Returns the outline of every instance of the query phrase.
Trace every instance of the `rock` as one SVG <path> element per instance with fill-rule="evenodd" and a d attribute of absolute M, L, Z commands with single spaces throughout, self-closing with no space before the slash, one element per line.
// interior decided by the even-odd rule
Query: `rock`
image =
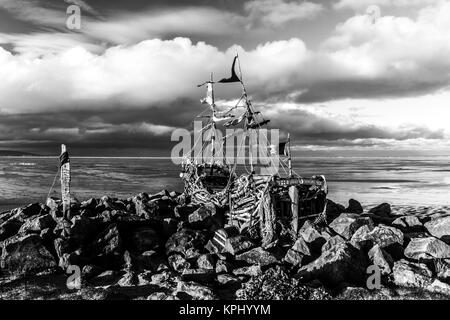
<path fill-rule="evenodd" d="M 57 254 L 58 258 L 61 258 L 65 253 L 69 253 L 69 244 L 67 240 L 60 238 L 58 238 L 54 240 L 54 245 L 55 251 Z"/>
<path fill-rule="evenodd" d="M 439 259 L 435 261 L 435 266 L 437 278 L 442 281 L 448 283 L 450 283 L 450 259 Z"/>
<path fill-rule="evenodd" d="M 323 252 L 319 258 L 300 269 L 297 276 L 300 278 L 308 280 L 311 279 L 318 279 L 324 284 L 332 286 L 337 286 L 343 283 L 351 283 L 360 284 L 364 282 L 366 275 L 366 268 L 367 262 L 361 252 L 352 246 L 346 243 L 342 243 L 330 248 L 330 250 Z"/>
<path fill-rule="evenodd" d="M 1 261 L 1 268 L 8 271 L 12 274 L 18 276 L 31 274 L 35 274 L 42 271 L 56 267 L 56 263 L 55 260 L 48 250 L 43 246 L 41 238 L 37 235 L 27 235 L 29 236 L 11 238 L 3 243 Z"/>
<path fill-rule="evenodd" d="M 326 212 L 327 222 L 330 223 L 341 214 L 344 212 L 345 212 L 345 208 L 343 205 L 339 204 L 336 203 L 328 199 L 327 202 Z"/>
<path fill-rule="evenodd" d="M 68 228 L 67 233 L 68 238 L 70 238 L 70 243 L 75 247 L 83 245 L 92 240 L 99 228 L 98 223 L 94 220 L 86 217 L 76 216 L 72 218 L 70 228 Z"/>
<path fill-rule="evenodd" d="M 187 205 L 177 205 L 174 209 L 174 216 L 180 219 L 185 220 L 187 221 L 190 214 L 194 213 L 198 208 L 199 207 L 191 204 Z"/>
<path fill-rule="evenodd" d="M 181 272 L 186 269 L 191 268 L 191 266 L 190 264 L 182 255 L 178 254 L 172 254 L 172 255 L 168 257 L 168 262 L 172 269 L 178 272 Z"/>
<path fill-rule="evenodd" d="M 21 227 L 19 231 L 19 233 L 23 234 L 32 233 L 39 233 L 43 230 L 49 228 L 47 229 L 52 229 L 56 226 L 56 222 L 50 214 L 44 214 L 46 215 L 39 216 L 33 219 L 29 220 L 26 221 Z"/>
<path fill-rule="evenodd" d="M 360 227 L 364 226 L 368 226 L 369 228 L 373 227 L 373 223 L 371 219 L 366 217 L 361 217 L 355 214 L 343 213 L 330 224 L 330 228 L 334 230 L 338 234 L 348 240 L 350 240 L 353 235 Z"/>
<path fill-rule="evenodd" d="M 409 262 L 403 259 L 399 261 L 394 263 L 393 272 L 393 281 L 397 286 L 410 287 L 422 288 L 426 286 L 431 283 L 432 278 L 432 273 L 425 264 Z"/>
<path fill-rule="evenodd" d="M 82 267 L 86 264 L 88 260 L 84 255 L 83 251 L 80 249 L 78 249 L 70 253 L 65 253 L 60 257 L 58 266 L 64 271 L 66 271 L 70 266 L 75 265 L 81 267 Z"/>
<path fill-rule="evenodd" d="M 319 252 L 320 252 L 322 246 L 326 241 L 323 237 L 322 235 L 314 226 L 310 221 L 306 221 L 300 229 L 299 232 L 299 236 L 303 238 L 304 241 L 308 244 L 312 251 Z"/>
<path fill-rule="evenodd" d="M 167 293 L 161 292 L 155 292 L 153 293 L 147 297 L 147 300 L 154 300 L 158 301 L 167 300 L 178 300 L 180 299 L 175 296 L 169 295 Z"/>
<path fill-rule="evenodd" d="M 450 296 L 450 285 L 441 281 L 437 279 L 434 280 L 434 281 L 425 288 L 425 290 L 435 293 L 441 294 L 443 295 Z"/>
<path fill-rule="evenodd" d="M 220 229 L 221 225 L 217 219 L 217 214 L 215 205 L 211 204 L 207 204 L 202 206 L 188 216 L 188 220 L 189 224 L 193 229 L 214 231 Z"/>
<path fill-rule="evenodd" d="M 107 270 L 95 277 L 91 280 L 91 283 L 98 286 L 106 286 L 115 284 L 119 279 L 119 275 L 117 271 L 111 270 Z"/>
<path fill-rule="evenodd" d="M 94 263 L 101 266 L 107 266 L 114 269 L 119 266 L 123 263 L 123 243 L 117 224 L 112 224 L 99 234 L 92 244 L 92 252 L 95 257 Z"/>
<path fill-rule="evenodd" d="M 212 255 L 210 254 L 203 254 L 199 256 L 197 260 L 197 267 L 201 269 L 214 270 L 214 259 Z"/>
<path fill-rule="evenodd" d="M 420 231 L 424 228 L 422 224 L 418 218 L 414 216 L 404 216 L 399 218 L 398 218 L 392 222 L 392 226 L 397 228 L 404 232 L 413 232 Z"/>
<path fill-rule="evenodd" d="M 17 234 L 17 233 L 20 229 L 23 223 L 23 222 L 16 218 L 10 218 L 10 219 L 0 224 L 0 241 L 6 240 L 7 239 Z"/>
<path fill-rule="evenodd" d="M 218 260 L 215 267 L 215 270 L 217 274 L 227 273 L 231 273 L 233 268 L 231 264 L 228 262 L 224 260 Z"/>
<path fill-rule="evenodd" d="M 229 253 L 233 255 L 238 255 L 238 254 L 246 251 L 251 249 L 252 248 L 256 245 L 244 236 L 243 235 L 239 235 L 237 236 L 231 237 L 227 239 L 225 245 L 224 250 Z"/>
<path fill-rule="evenodd" d="M 356 200 L 352 199 L 349 200 L 349 204 L 348 206 L 345 210 L 345 212 L 350 213 L 356 214 L 360 214 L 363 213 L 363 208 L 361 204 L 361 203 Z"/>
<path fill-rule="evenodd" d="M 48 207 L 39 203 L 34 203 L 27 206 L 18 209 L 18 210 L 15 216 L 19 218 L 20 219 L 24 220 L 30 217 L 34 216 L 48 213 L 49 209 Z"/>
<path fill-rule="evenodd" d="M 237 276 L 242 275 L 252 277 L 252 276 L 256 276 L 262 273 L 261 267 L 258 265 L 253 265 L 251 266 L 244 267 L 238 268 L 233 270 L 233 274 Z"/>
<path fill-rule="evenodd" d="M 213 290 L 206 286 L 201 285 L 193 282 L 189 282 L 179 281 L 177 287 L 177 296 L 181 293 L 187 294 L 193 300 L 214 300 L 218 299 L 218 298 L 213 291 Z M 187 299 L 182 295 L 181 294 L 182 298 Z"/>
<path fill-rule="evenodd" d="M 203 269 L 200 268 L 196 269 L 184 269 L 182 272 L 182 280 L 185 281 L 192 281 L 200 283 L 210 283 L 214 281 L 215 279 L 215 274 L 214 270 L 210 269 Z"/>
<path fill-rule="evenodd" d="M 217 276 L 217 282 L 220 286 L 225 287 L 239 286 L 240 285 L 242 281 L 237 277 L 232 275 L 226 274 L 220 274 L 218 275 Z"/>
<path fill-rule="evenodd" d="M 299 237 L 294 244 L 288 251 L 285 256 L 283 260 L 288 263 L 294 266 L 301 266 L 311 255 L 310 251 L 305 241 L 302 237 Z"/>
<path fill-rule="evenodd" d="M 137 254 L 147 251 L 152 250 L 158 250 L 160 243 L 160 239 L 156 231 L 151 228 L 146 227 L 142 227 L 133 232 L 130 238 L 130 245 L 133 251 Z"/>
<path fill-rule="evenodd" d="M 413 238 L 410 242 L 406 248 L 404 253 L 406 257 L 416 260 L 450 259 L 450 246 L 444 242 L 438 239 L 431 237 L 427 238 Z"/>
<path fill-rule="evenodd" d="M 275 264 L 279 261 L 278 257 L 273 254 L 270 252 L 260 247 L 257 247 L 246 252 L 239 254 L 234 258 L 238 261 L 244 261 L 249 264 L 257 264 L 263 267 L 270 265 Z"/>
<path fill-rule="evenodd" d="M 310 286 L 300 284 L 298 280 L 291 277 L 286 273 L 282 267 L 276 266 L 257 276 L 253 277 L 246 283 L 242 284 L 242 288 L 236 292 L 236 298 L 243 300 L 263 300 L 267 301 L 272 300 L 331 300 L 331 295 L 321 288 L 314 288 Z"/>
<path fill-rule="evenodd" d="M 185 255 L 187 250 L 191 248 L 196 249 L 203 249 L 206 243 L 206 238 L 205 234 L 201 231 L 184 228 L 177 232 L 172 235 L 167 241 L 165 246 L 166 252 L 168 256 L 173 253 L 181 253 Z"/>
<path fill-rule="evenodd" d="M 118 285 L 121 287 L 128 287 L 137 286 L 139 283 L 138 275 L 133 271 L 127 271 L 118 282 Z"/>
<path fill-rule="evenodd" d="M 100 268 L 97 266 L 90 264 L 86 265 L 85 265 L 82 270 L 82 277 L 85 279 L 89 279 L 93 278 L 101 273 L 101 268 Z"/>
<path fill-rule="evenodd" d="M 390 204 L 386 203 L 384 203 L 369 210 L 370 211 L 368 212 L 381 217 L 389 217 L 391 213 L 391 208 Z"/>
<path fill-rule="evenodd" d="M 425 222 L 425 227 L 431 235 L 444 241 L 450 244 L 450 216 L 445 216 L 447 217 L 442 217 L 436 218 L 426 223 Z"/>
<path fill-rule="evenodd" d="M 327 240 L 327 242 L 323 245 L 322 250 L 322 252 L 324 252 L 331 249 L 333 247 L 341 243 L 345 243 L 346 242 L 341 236 L 337 235 L 336 235 Z"/>
<path fill-rule="evenodd" d="M 392 257 L 377 244 L 369 251 L 368 256 L 370 257 L 369 258 L 373 265 L 375 265 L 379 267 L 382 275 L 388 275 L 392 272 L 392 268 L 394 264 L 394 261 Z"/>
<path fill-rule="evenodd" d="M 369 226 L 358 229 L 356 233 L 351 237 L 351 242 L 355 247 L 360 248 L 369 248 L 377 244 L 382 248 L 384 248 L 396 243 L 403 245 L 403 233 L 399 230 L 393 227 L 389 227 L 384 225 L 379 225 L 374 228 L 370 230 Z"/>

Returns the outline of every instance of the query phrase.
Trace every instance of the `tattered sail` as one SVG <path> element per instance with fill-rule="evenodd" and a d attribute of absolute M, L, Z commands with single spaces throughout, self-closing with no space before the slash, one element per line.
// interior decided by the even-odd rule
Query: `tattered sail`
<path fill-rule="evenodd" d="M 236 73 L 235 69 L 237 58 L 238 60 L 238 56 L 235 56 L 235 57 L 233 61 L 231 72 L 232 73 L 230 78 L 224 78 L 221 80 L 217 82 L 219 83 L 228 83 L 241 82 L 241 80 Z"/>
<path fill-rule="evenodd" d="M 64 216 L 67 216 L 70 210 L 71 197 L 70 194 L 70 184 L 71 180 L 70 171 L 70 162 L 69 155 L 67 151 L 66 147 L 63 143 L 61 146 L 60 165 L 60 170 L 61 192 L 62 202 L 63 206 L 63 210 Z"/>

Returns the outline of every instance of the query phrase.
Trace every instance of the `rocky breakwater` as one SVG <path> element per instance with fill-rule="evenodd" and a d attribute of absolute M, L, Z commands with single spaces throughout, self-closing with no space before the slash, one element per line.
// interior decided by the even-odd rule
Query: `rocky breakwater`
<path fill-rule="evenodd" d="M 280 238 L 269 248 L 261 248 L 256 242 L 241 235 L 231 228 L 223 229 L 225 212 L 212 205 L 195 206 L 184 203 L 184 196 L 174 192 L 163 191 L 153 195 L 143 193 L 124 200 L 107 197 L 72 203 L 68 221 L 63 219 L 61 204 L 57 199 L 51 199 L 45 204 L 33 204 L 0 214 L 1 298 L 17 298 L 17 288 L 25 279 L 29 283 L 37 279 L 43 279 L 38 290 L 27 298 L 147 299 L 334 299 L 354 297 L 357 289 L 357 298 L 366 298 L 383 291 L 391 297 L 402 297 L 402 292 L 425 292 L 450 297 L 450 218 L 445 214 L 431 217 L 401 216 L 392 214 L 390 205 L 386 204 L 365 211 L 357 201 L 351 200 L 347 207 L 330 202 L 328 206 L 328 226 L 318 227 L 306 220 L 296 236 L 289 235 L 280 228 Z M 368 266 L 376 266 L 380 272 L 380 285 L 371 291 L 367 288 Z M 74 287 L 67 288 L 68 271 L 76 273 L 78 269 L 81 273 Z M 214 236 L 222 233 L 227 240 L 223 247 L 218 246 Z"/>

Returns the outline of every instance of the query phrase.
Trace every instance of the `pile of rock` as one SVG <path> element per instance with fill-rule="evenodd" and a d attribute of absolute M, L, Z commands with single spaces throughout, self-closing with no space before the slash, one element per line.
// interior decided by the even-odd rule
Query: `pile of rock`
<path fill-rule="evenodd" d="M 281 239 L 269 249 L 262 248 L 252 241 L 223 227 L 225 213 L 212 205 L 195 206 L 184 204 L 183 195 L 164 191 L 153 195 L 142 193 L 126 200 L 107 197 L 72 203 L 68 222 L 62 216 L 61 203 L 51 198 L 46 205 L 34 204 L 0 214 L 0 241 L 1 271 L 4 276 L 18 278 L 43 274 L 62 274 L 74 266 L 80 268 L 82 285 L 98 288 L 113 288 L 132 298 L 165 299 L 206 299 L 229 298 L 298 299 L 330 298 L 329 288 L 333 292 L 349 286 L 366 286 L 368 265 L 377 265 L 381 273 L 383 286 L 397 286 L 412 287 L 450 295 L 450 216 L 443 216 L 421 219 L 414 216 L 393 216 L 389 204 L 383 204 L 364 213 L 361 204 L 352 199 L 347 207 L 330 202 L 328 209 L 329 226 L 320 229 L 310 222 L 305 222 L 295 239 Z M 221 247 L 217 242 L 222 237 L 226 240 Z"/>

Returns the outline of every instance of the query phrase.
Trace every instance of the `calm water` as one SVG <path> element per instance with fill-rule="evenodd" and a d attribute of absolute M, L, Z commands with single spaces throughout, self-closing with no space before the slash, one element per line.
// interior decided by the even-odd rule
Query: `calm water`
<path fill-rule="evenodd" d="M 345 204 L 351 197 L 361 201 L 365 206 L 387 202 L 396 205 L 424 205 L 429 206 L 450 204 L 450 157 L 416 158 L 311 158 L 295 159 L 294 164 L 296 172 L 306 177 L 316 174 L 324 174 L 329 182 L 330 198 Z M 105 194 L 121 198 L 125 198 L 143 191 L 151 193 L 164 189 L 182 191 L 182 185 L 179 178 L 179 167 L 172 164 L 171 160 L 139 158 L 130 159 L 116 158 L 72 158 L 72 188 L 76 197 L 81 200 L 93 197 L 99 197 Z M 0 209 L 7 209 L 37 201 L 45 201 L 57 169 L 57 158 L 20 157 L 14 158 L 0 158 Z M 59 184 L 57 179 L 51 196 L 59 196 Z"/>

